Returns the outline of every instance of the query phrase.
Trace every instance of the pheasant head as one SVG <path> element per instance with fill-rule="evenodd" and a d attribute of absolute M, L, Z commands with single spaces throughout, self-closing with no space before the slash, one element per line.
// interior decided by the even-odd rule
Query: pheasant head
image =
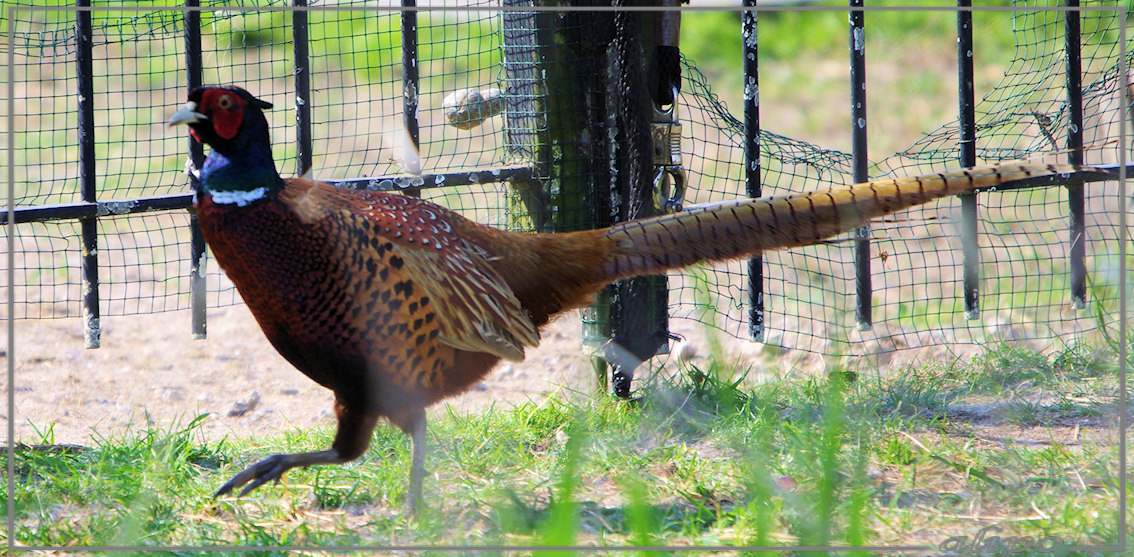
<path fill-rule="evenodd" d="M 271 103 L 258 99 L 240 87 L 218 87 L 195 88 L 190 94 L 188 102 L 169 119 L 169 125 L 187 125 L 196 140 L 213 148 L 201 169 L 198 195 L 211 194 L 218 203 L 229 198 L 242 205 L 279 190 L 284 185 L 273 162 L 267 121 L 263 110 L 273 107 Z"/>

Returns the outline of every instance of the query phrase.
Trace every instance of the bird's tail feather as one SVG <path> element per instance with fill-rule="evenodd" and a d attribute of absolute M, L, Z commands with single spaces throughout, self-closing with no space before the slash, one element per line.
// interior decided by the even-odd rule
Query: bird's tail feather
<path fill-rule="evenodd" d="M 807 245 L 866 224 L 872 219 L 936 199 L 1006 182 L 1047 175 L 1067 175 L 1096 169 L 1087 167 L 1029 164 L 989 166 L 909 178 L 876 181 L 801 194 L 730 201 L 658 217 L 615 225 L 603 231 L 609 247 L 600 272 L 601 280 L 610 281 L 637 275 L 663 272 L 699 262 L 733 259 L 773 249 Z"/>

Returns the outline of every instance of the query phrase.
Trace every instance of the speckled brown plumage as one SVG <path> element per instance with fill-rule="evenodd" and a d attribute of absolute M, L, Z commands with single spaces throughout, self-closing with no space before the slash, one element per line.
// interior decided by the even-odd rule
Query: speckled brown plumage
<path fill-rule="evenodd" d="M 248 467 L 217 491 L 221 495 L 244 485 L 241 495 L 297 466 L 348 461 L 363 454 L 378 418 L 385 417 L 412 436 L 414 451 L 407 505 L 416 510 L 424 473 L 425 407 L 464 390 L 487 374 L 500 359 L 522 360 L 525 348 L 539 344 L 538 329 L 557 313 L 586 304 L 605 284 L 620 278 L 675 269 L 700 261 L 732 259 L 770 249 L 808 244 L 861 225 L 878 216 L 940 197 L 1031 175 L 1071 172 L 1074 168 L 1022 165 L 975 169 L 925 177 L 869 183 L 808 194 L 729 202 L 600 230 L 555 235 L 511 233 L 480 225 L 427 201 L 390 193 L 347 190 L 305 179 L 280 179 L 272 161 L 263 109 L 270 106 L 238 88 L 215 88 L 192 91 L 189 104 L 174 115 L 170 124 L 188 124 L 194 136 L 214 148 L 202 169 L 196 206 L 204 235 L 218 263 L 236 286 L 273 346 L 295 367 L 335 393 L 339 428 L 330 450 L 273 456 Z"/>
<path fill-rule="evenodd" d="M 547 322 L 548 312 L 537 320 L 525 310 L 509 285 L 491 262 L 505 259 L 495 252 L 499 239 L 456 214 L 419 199 L 380 192 L 353 192 L 301 179 L 289 179 L 277 198 L 242 207 L 216 205 L 207 194 L 197 204 L 206 241 L 275 347 L 294 365 L 334 392 L 379 393 L 362 405 L 372 412 L 395 419 L 442 397 L 462 391 L 486 372 L 456 366 L 455 361 L 469 362 L 469 352 L 496 356 L 483 359 L 486 368 L 500 358 L 521 360 L 524 347 L 538 344 L 537 326 Z M 527 287 L 529 299 L 547 294 Z"/>

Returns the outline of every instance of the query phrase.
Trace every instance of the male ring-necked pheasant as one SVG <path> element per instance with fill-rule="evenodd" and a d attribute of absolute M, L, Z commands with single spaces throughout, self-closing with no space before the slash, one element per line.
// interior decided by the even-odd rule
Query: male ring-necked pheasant
<path fill-rule="evenodd" d="M 330 450 L 274 455 L 243 470 L 218 490 L 218 496 L 245 485 L 240 496 L 295 467 L 351 461 L 364 453 L 378 418 L 385 417 L 412 437 L 412 459 L 407 504 L 415 512 L 421 498 L 427 405 L 466 389 L 487 374 L 500 359 L 522 360 L 525 348 L 539 343 L 539 329 L 555 314 L 584 305 L 608 282 L 637 275 L 658 273 L 703 261 L 732 259 L 772 249 L 809 244 L 866 223 L 872 218 L 973 188 L 1036 175 L 1070 173 L 1078 168 L 1032 165 L 986 167 L 917 178 L 881 181 L 791 196 L 739 200 L 597 230 L 559 234 L 513 233 L 481 225 L 428 201 L 391 193 L 349 190 L 302 178 L 280 178 L 272 157 L 264 110 L 272 106 L 236 86 L 193 89 L 185 106 L 171 117 L 170 124 L 187 124 L 196 139 L 213 147 L 201 169 L 195 203 L 203 233 L 216 259 L 237 288 L 273 346 L 303 373 L 334 392 L 338 428 Z"/>

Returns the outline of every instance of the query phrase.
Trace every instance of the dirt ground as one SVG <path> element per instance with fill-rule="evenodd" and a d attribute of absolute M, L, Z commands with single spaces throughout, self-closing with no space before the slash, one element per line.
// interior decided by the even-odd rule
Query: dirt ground
<path fill-rule="evenodd" d="M 16 437 L 21 442 L 40 443 L 38 431 L 51 427 L 56 443 L 91 444 L 91 435 L 114 436 L 142 428 L 149 422 L 161 425 L 188 421 L 202 413 L 210 414 L 203 430 L 209 438 L 266 433 L 333 423 L 332 395 L 288 364 L 268 343 L 244 305 L 209 310 L 207 340 L 192 340 L 189 312 L 103 318 L 102 346 L 96 350 L 85 349 L 80 319 L 26 320 L 17 322 L 15 351 Z M 564 319 L 545 335 L 545 343 L 520 364 L 504 365 L 463 396 L 447 401 L 462 412 L 492 404 L 536 400 L 564 385 L 577 385 L 583 378 L 580 337 L 566 333 L 574 319 Z"/>
<path fill-rule="evenodd" d="M 209 413 L 202 432 L 209 440 L 231 435 L 269 434 L 333 423 L 332 395 L 291 366 L 270 346 L 244 305 L 209 309 L 207 340 L 192 340 L 189 311 L 103 318 L 102 347 L 91 351 L 84 347 L 81 321 L 77 318 L 16 321 L 14 350 L 0 359 L 15 358 L 15 432 L 17 441 L 33 444 L 44 443 L 43 432 L 52 432 L 48 442 L 87 445 L 100 438 L 128 435 L 150 424 L 166 427 Z M 589 396 L 596 384 L 581 339 L 578 312 L 569 312 L 543 330 L 541 346 L 529 350 L 524 363 L 503 362 L 472 390 L 433 406 L 430 412 L 476 412 L 493 404 L 506 407 L 530 401 L 538 403 L 554 392 L 562 396 Z M 674 332 L 696 337 L 696 330 L 682 330 L 679 321 Z M 0 412 L 5 433 L 8 419 L 6 403 Z"/>
<path fill-rule="evenodd" d="M 0 356 L 5 371 L 8 357 L 15 356 L 15 437 L 18 442 L 93 445 L 101 439 L 133 435 L 151 425 L 166 427 L 184 424 L 202 413 L 209 415 L 200 431 L 205 441 L 231 436 L 270 435 L 334 423 L 331 393 L 302 375 L 272 348 L 243 304 L 208 310 L 208 339 L 192 340 L 189 311 L 103 318 L 102 346 L 95 351 L 84 348 L 82 323 L 78 318 L 16 320 L 15 349 Z M 524 363 L 504 362 L 470 390 L 431 407 L 431 416 L 447 412 L 476 413 L 494 404 L 505 409 L 526 402 L 540 403 L 550 396 L 593 396 L 596 385 L 581 338 L 579 312 L 569 312 L 543 329 L 540 347 L 529 349 Z M 1002 422 L 995 403 L 971 405 L 971 417 L 959 406 L 955 418 L 969 423 L 977 437 L 996 444 L 1010 438 L 1018 442 L 1049 443 L 1054 439 L 1074 445 L 1089 437 L 1102 441 L 1114 435 L 1112 417 L 1060 421 L 1044 426 L 1023 428 Z M 725 347 L 731 358 L 755 371 L 750 378 L 791 369 L 793 373 L 814 373 L 823 366 L 801 353 L 775 350 L 771 355 L 762 344 L 730 339 Z M 706 352 L 703 328 L 695 323 L 674 319 L 671 330 L 687 339 L 674 345 L 673 354 L 654 358 L 654 373 L 674 373 L 679 355 L 699 360 Z M 0 406 L 0 431 L 7 432 L 7 404 Z M 900 360 L 918 359 L 917 351 L 907 351 Z M 639 368 L 637 380 L 647 380 L 649 369 Z M 888 369 L 901 362 L 890 361 Z"/>

